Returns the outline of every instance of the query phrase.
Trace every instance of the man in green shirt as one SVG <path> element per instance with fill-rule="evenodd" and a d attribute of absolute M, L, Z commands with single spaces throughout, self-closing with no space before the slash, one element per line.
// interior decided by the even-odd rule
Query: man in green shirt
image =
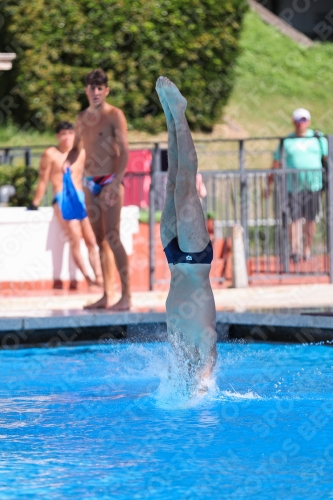
<path fill-rule="evenodd" d="M 315 219 L 319 212 L 320 194 L 323 186 L 322 181 L 322 157 L 328 155 L 328 146 L 327 139 L 320 134 L 316 136 L 314 131 L 309 128 L 311 117 L 308 110 L 300 108 L 293 112 L 293 120 L 295 131 L 284 140 L 283 145 L 287 169 L 294 169 L 295 173 L 287 174 L 287 185 L 289 212 L 291 219 L 291 259 L 297 264 L 301 259 L 302 219 L 305 218 L 305 243 L 303 257 L 307 261 L 311 256 L 311 248 L 316 227 Z M 274 153 L 272 169 L 281 168 L 280 147 Z"/>

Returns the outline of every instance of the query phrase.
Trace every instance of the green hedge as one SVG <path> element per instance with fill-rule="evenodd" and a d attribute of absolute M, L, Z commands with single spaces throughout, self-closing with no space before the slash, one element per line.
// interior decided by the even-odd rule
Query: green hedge
<path fill-rule="evenodd" d="M 4 25 L 1 29 L 0 51 L 15 51 L 18 56 L 11 71 L 0 75 L 0 98 L 7 97 L 16 99 L 8 111 L 15 121 L 28 126 L 49 128 L 61 119 L 73 119 L 79 110 L 86 106 L 83 84 L 83 76 L 93 68 L 102 67 L 108 74 L 111 86 L 110 102 L 123 109 L 131 126 L 155 132 L 164 126 L 165 121 L 154 88 L 157 77 L 162 74 L 175 81 L 189 101 L 187 116 L 192 128 L 209 131 L 221 117 L 222 110 L 231 92 L 234 77 L 233 66 L 239 50 L 238 40 L 247 4 L 246 0 L 101 0 L 97 2 L 89 0 L 8 0 L 3 6 Z"/>
<path fill-rule="evenodd" d="M 7 185 L 11 185 L 15 187 L 17 193 L 9 200 L 9 206 L 17 207 L 26 206 L 31 202 L 36 188 L 38 176 L 38 171 L 33 168 L 28 168 L 24 166 L 19 166 L 15 167 L 11 166 L 0 166 L 0 186 Z"/>

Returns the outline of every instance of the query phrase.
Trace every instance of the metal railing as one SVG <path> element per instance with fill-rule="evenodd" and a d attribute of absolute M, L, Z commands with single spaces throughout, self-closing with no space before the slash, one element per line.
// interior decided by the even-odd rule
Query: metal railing
<path fill-rule="evenodd" d="M 196 145 L 201 172 L 208 194 L 203 201 L 203 209 L 207 217 L 214 219 L 214 230 L 213 241 L 224 240 L 224 250 L 230 243 L 233 224 L 241 224 L 244 231 L 244 242 L 250 280 L 254 281 L 265 276 L 276 277 L 310 277 L 329 276 L 330 282 L 333 282 L 333 136 L 328 136 L 329 149 L 327 169 L 287 169 L 282 138 L 255 139 L 232 141 L 238 147 L 220 152 L 218 158 L 224 158 L 224 170 L 206 170 L 202 160 L 203 156 L 210 158 L 209 154 Z M 157 277 L 156 259 L 159 250 L 155 232 L 155 211 L 163 206 L 167 173 L 161 169 L 161 155 L 158 143 L 154 150 L 150 196 L 150 288 L 169 281 L 169 270 L 166 262 L 162 275 L 160 269 Z M 299 241 L 295 243 L 295 210 L 300 209 L 294 205 L 300 202 L 298 198 L 292 198 L 291 193 L 303 192 L 302 197 L 309 196 L 307 212 L 315 211 L 314 223 L 316 230 L 311 247 L 311 257 L 304 255 L 306 234 L 311 217 L 311 213 L 305 213 L 297 219 Z M 246 148 L 247 142 L 279 140 L 281 157 L 281 170 L 262 169 L 264 154 L 266 163 L 272 164 L 272 149 Z M 215 254 L 211 276 L 213 281 L 224 282 L 226 265 L 218 266 L 217 261 L 226 259 L 226 255 Z M 323 180 L 324 189 L 319 189 L 316 195 L 311 196 L 311 183 L 306 183 L 313 176 L 320 176 Z M 267 197 L 268 184 L 272 185 L 272 193 Z M 311 203 L 318 203 L 318 211 L 311 207 Z M 293 249 L 296 243 L 299 251 L 295 254 Z M 249 165 L 258 168 L 248 168 Z"/>
<path fill-rule="evenodd" d="M 228 253 L 224 251 L 230 245 L 232 226 L 236 223 L 243 227 L 245 248 L 250 280 L 255 280 L 264 276 L 328 276 L 333 283 L 333 136 L 328 136 L 329 150 L 327 170 L 287 170 L 282 138 L 277 137 L 230 140 L 196 141 L 196 146 L 200 171 L 208 193 L 203 202 L 203 209 L 208 219 L 213 221 L 213 240 L 217 247 L 219 241 L 224 243 L 222 251 L 218 248 L 214 258 L 212 276 L 213 281 L 223 282 L 226 278 L 225 270 Z M 149 257 L 150 287 L 169 282 L 169 271 L 166 260 L 162 269 L 159 261 L 158 275 L 156 263 L 161 248 L 156 231 L 155 214 L 163 208 L 167 173 L 166 147 L 160 143 L 152 144 L 140 143 L 141 146 L 149 147 L 152 152 L 151 172 L 138 173 L 134 172 L 127 174 L 125 180 L 127 204 L 139 204 L 141 208 L 149 209 Z M 315 217 L 316 230 L 312 246 L 312 257 L 310 261 L 293 259 L 292 222 L 296 208 L 292 206 L 289 193 L 305 186 L 300 176 L 305 177 L 311 175 L 322 175 L 325 187 L 318 196 L 319 210 Z M 28 166 L 35 166 L 45 146 L 35 146 L 31 148 L 0 148 L 0 163 L 15 164 L 18 160 Z M 281 164 L 280 170 L 271 170 L 272 152 L 280 144 Z M 306 218 L 302 216 L 299 231 L 306 231 Z M 302 257 L 304 251 L 301 244 L 304 240 L 300 234 L 299 251 Z M 51 204 L 52 196 L 51 190 L 45 200 L 45 204 Z M 273 188 L 270 196 L 265 196 L 269 182 Z M 139 144 L 130 144 L 137 148 Z"/>
<path fill-rule="evenodd" d="M 49 147 L 55 146 L 52 144 L 50 145 L 43 145 L 25 146 L 21 147 L 17 146 L 0 146 L 0 165 L 11 165 L 13 166 L 18 165 L 22 165 L 26 167 L 38 167 L 41 156 L 44 151 Z M 131 148 L 136 149 L 139 147 L 149 148 L 153 148 L 154 144 L 153 142 L 139 141 L 141 142 L 133 142 L 130 144 Z"/>
<path fill-rule="evenodd" d="M 14 164 L 17 159 L 27 167 L 31 167 L 32 163 L 33 148 L 29 147 L 0 147 L 0 165 L 6 164 L 10 165 L 14 165 Z M 39 159 L 45 147 L 36 146 L 34 149 L 38 150 L 41 149 L 41 153 L 34 153 Z"/>

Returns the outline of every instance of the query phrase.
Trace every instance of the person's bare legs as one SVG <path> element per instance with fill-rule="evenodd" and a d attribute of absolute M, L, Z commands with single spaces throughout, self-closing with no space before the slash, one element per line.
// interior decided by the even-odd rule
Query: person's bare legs
<path fill-rule="evenodd" d="M 54 210 L 59 221 L 61 225 L 66 232 L 68 236 L 70 245 L 71 252 L 75 263 L 83 275 L 87 282 L 89 286 L 93 285 L 94 281 L 89 276 L 81 254 L 80 247 L 80 242 L 82 237 L 82 233 L 80 223 L 78 220 L 65 221 L 63 218 L 60 210 L 58 204 L 54 204 Z"/>
<path fill-rule="evenodd" d="M 176 185 L 174 193 L 177 222 L 177 230 L 179 245 L 180 249 L 185 252 L 199 252 L 205 249 L 210 240 L 206 227 L 202 206 L 196 188 L 196 177 L 198 165 L 195 148 L 185 114 L 187 103 L 186 99 L 182 96 L 176 86 L 166 78 L 160 81 L 175 123 L 178 152 L 178 168 L 176 180 Z"/>
<path fill-rule="evenodd" d="M 291 223 L 291 253 L 294 255 L 300 255 L 301 253 L 301 249 L 302 227 L 302 219 L 297 219 L 299 220 L 293 221 Z"/>
<path fill-rule="evenodd" d="M 168 172 L 166 190 L 166 197 L 161 217 L 160 232 L 163 249 L 167 246 L 169 242 L 177 236 L 176 210 L 175 208 L 174 193 L 178 168 L 178 148 L 177 143 L 175 123 L 162 87 L 162 81 L 161 76 L 156 83 L 156 90 L 160 100 L 166 118 L 168 133 Z"/>
<path fill-rule="evenodd" d="M 316 225 L 315 221 L 306 221 L 305 230 L 305 246 L 304 257 L 308 259 L 311 255 L 311 250 L 313 242 L 314 235 L 316 231 Z"/>
<path fill-rule="evenodd" d="M 115 288 L 115 265 L 114 256 L 109 244 L 105 238 L 101 243 L 100 250 L 100 256 L 102 267 L 104 287 L 105 292 L 106 296 L 110 299 L 110 303 L 114 302 Z"/>
<path fill-rule="evenodd" d="M 168 168 L 166 190 L 166 196 L 161 218 L 160 233 L 162 244 L 164 249 L 177 235 L 177 222 L 174 195 L 178 168 L 178 150 L 175 123 L 162 87 L 164 77 L 160 77 L 156 83 L 156 91 L 159 97 L 166 119 L 168 134 Z M 173 327 L 169 322 L 168 326 L 169 340 L 176 355 L 179 366 L 182 370 L 184 359 L 188 359 L 189 365 L 188 369 L 190 373 L 192 353 L 193 349 L 189 348 L 180 338 L 178 329 Z M 168 296 L 172 296 L 171 290 Z"/>
<path fill-rule="evenodd" d="M 129 276 L 129 267 L 127 254 L 120 239 L 120 221 L 121 209 L 123 205 L 124 189 L 124 185 L 119 185 L 119 195 L 115 203 L 111 207 L 103 203 L 102 212 L 102 217 L 105 234 L 105 238 L 109 244 L 114 256 L 116 266 L 120 276 L 121 286 L 121 297 L 117 303 L 108 308 L 112 311 L 122 311 L 129 310 L 131 306 L 131 300 Z M 112 183 L 102 188 L 106 190 L 113 189 Z M 105 199 L 108 198 L 106 192 Z"/>
<path fill-rule="evenodd" d="M 105 238 L 105 233 L 101 211 L 97 197 L 91 193 L 90 189 L 84 188 L 87 212 L 88 212 L 89 221 L 93 230 L 99 250 L 104 284 L 104 293 L 101 299 L 84 307 L 86 309 L 92 309 L 107 308 L 111 306 L 114 300 L 114 274 L 113 255 L 108 243 Z"/>
<path fill-rule="evenodd" d="M 87 217 L 80 221 L 81 225 L 82 235 L 88 250 L 89 260 L 91 266 L 94 272 L 96 278 L 95 283 L 99 286 L 103 287 L 103 278 L 101 264 L 99 254 L 96 247 L 97 247 L 96 239 L 93 230 L 89 221 L 88 217 Z"/>

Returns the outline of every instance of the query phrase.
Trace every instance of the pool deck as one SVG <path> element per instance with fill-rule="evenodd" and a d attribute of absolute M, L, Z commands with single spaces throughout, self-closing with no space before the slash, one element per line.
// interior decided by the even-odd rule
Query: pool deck
<path fill-rule="evenodd" d="M 144 334 L 145 340 L 159 340 L 165 337 L 165 306 L 166 292 L 134 292 L 133 297 L 133 309 L 129 312 L 115 313 L 102 310 L 84 310 L 83 306 L 96 300 L 101 294 L 97 292 L 90 293 L 55 291 L 53 292 L 24 292 L 0 296 L 0 338 L 3 346 L 11 344 L 49 342 L 51 338 L 59 342 L 112 338 L 139 339 Z M 215 289 L 214 293 L 217 309 L 217 317 L 219 340 L 230 338 L 240 338 L 250 340 L 262 340 L 308 342 L 333 340 L 333 317 L 328 311 L 333 309 L 333 285 L 325 284 L 311 284 L 313 285 L 251 287 L 246 289 Z"/>
<path fill-rule="evenodd" d="M 225 288 L 213 289 L 217 311 L 227 311 L 242 312 L 255 309 L 260 310 L 294 308 L 300 309 L 309 308 L 333 307 L 333 284 L 301 284 L 296 285 L 258 286 L 241 289 Z M 97 300 L 101 295 L 100 291 L 89 292 L 58 290 L 36 291 L 15 291 L 0 294 L 0 321 L 4 317 L 17 317 L 19 312 L 29 316 L 34 315 L 48 314 L 52 315 L 54 311 L 61 311 L 76 310 L 81 312 L 84 306 Z M 165 311 L 165 302 L 167 295 L 166 291 L 142 291 L 133 293 L 133 312 Z M 110 319 L 115 313 L 108 312 Z"/>

